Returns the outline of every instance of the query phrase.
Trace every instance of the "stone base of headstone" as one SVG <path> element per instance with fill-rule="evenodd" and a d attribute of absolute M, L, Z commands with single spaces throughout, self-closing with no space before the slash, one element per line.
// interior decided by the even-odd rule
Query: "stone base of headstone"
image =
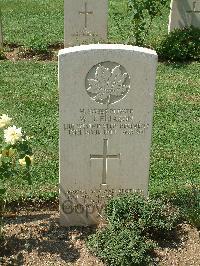
<path fill-rule="evenodd" d="M 114 197 L 130 193 L 136 192 L 135 190 L 129 189 L 124 189 L 118 190 L 110 188 L 106 185 L 100 185 L 99 189 L 93 190 L 84 190 L 64 191 L 61 187 L 60 192 L 60 224 L 63 226 L 82 226 L 93 225 L 98 224 L 102 222 L 105 222 L 103 213 L 105 206 L 109 200 Z M 136 191 L 142 193 L 142 191 Z"/>

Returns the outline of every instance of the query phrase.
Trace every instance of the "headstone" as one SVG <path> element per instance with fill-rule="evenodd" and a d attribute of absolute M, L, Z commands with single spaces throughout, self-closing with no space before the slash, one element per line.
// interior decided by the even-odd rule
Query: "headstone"
<path fill-rule="evenodd" d="M 64 9 L 65 16 L 64 21 L 64 39 L 65 47 L 68 47 L 80 44 L 86 44 L 88 43 L 106 40 L 107 36 L 107 27 L 108 5 L 108 0 L 65 0 Z"/>
<path fill-rule="evenodd" d="M 102 208 L 108 198 L 124 192 L 133 192 L 140 189 L 146 196 L 148 189 L 150 152 L 154 94 L 157 60 L 156 52 L 148 49 L 126 45 L 98 44 L 73 47 L 61 50 L 59 54 L 60 127 L 60 206 L 61 224 L 66 226 L 75 225 L 86 225 L 98 223 Z"/>
<path fill-rule="evenodd" d="M 171 11 L 170 13 L 168 31 L 170 32 L 176 29 L 189 28 L 187 27 L 193 26 L 197 28 L 200 28 L 200 0 L 172 0 L 171 3 Z"/>

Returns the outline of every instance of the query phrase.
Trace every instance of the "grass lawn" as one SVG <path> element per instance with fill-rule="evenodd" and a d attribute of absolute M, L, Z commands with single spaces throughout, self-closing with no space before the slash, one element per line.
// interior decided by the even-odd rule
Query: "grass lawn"
<path fill-rule="evenodd" d="M 191 184 L 200 184 L 198 164 L 198 139 L 199 128 L 198 124 L 199 110 L 199 92 L 200 80 L 198 74 L 200 71 L 200 63 L 195 62 L 190 64 L 166 64 L 160 63 L 158 68 L 154 117 L 153 140 L 151 162 L 151 175 L 150 190 L 151 194 L 159 196 L 165 194 L 172 195 L 176 194 L 178 190 L 184 192 L 187 187 L 191 188 Z M 5 61 L 0 61 L 0 73 L 1 87 L 0 98 L 3 99 L 0 104 L 0 113 L 6 113 L 10 115 L 16 123 L 17 126 L 22 126 L 29 135 L 33 136 L 32 144 L 35 156 L 35 164 L 33 168 L 32 175 L 33 184 L 30 187 L 25 181 L 13 180 L 8 186 L 8 199 L 12 201 L 21 198 L 48 198 L 57 194 L 58 174 L 58 100 L 57 77 L 57 64 L 54 62 L 25 62 L 21 61 L 16 63 Z"/>
<path fill-rule="evenodd" d="M 199 112 L 200 63 L 194 62 L 189 64 L 165 63 L 160 63 L 158 67 L 154 119 L 153 138 L 150 175 L 150 194 L 156 197 L 166 197 L 170 198 L 179 205 L 189 210 L 189 204 L 194 211 L 200 206 L 193 207 L 199 194 L 200 183 L 198 158 Z M 14 63 L 10 61 L 0 61 L 0 113 L 6 113 L 13 118 L 16 126 L 24 128 L 28 135 L 33 136 L 32 143 L 35 159 L 35 163 L 31 174 L 33 182 L 31 186 L 18 178 L 7 182 L 7 198 L 10 202 L 21 199 L 49 199 L 58 194 L 58 101 L 57 74 L 57 62 L 49 62 L 21 61 Z M 3 18 L 4 39 L 7 44 L 41 47 L 47 47 L 51 44 L 63 43 L 63 0 L 0 0 Z M 130 25 L 126 13 L 126 0 L 110 0 L 109 5 L 109 26 L 108 43 L 126 43 L 130 34 Z M 165 8 L 162 18 L 158 17 L 154 20 L 149 34 L 146 40 L 147 46 L 156 48 L 159 43 L 167 32 L 169 9 Z"/>
<path fill-rule="evenodd" d="M 163 238 L 165 248 L 180 254 L 178 258 L 182 264 L 180 257 L 185 261 L 190 259 L 192 249 L 192 257 L 198 257 L 195 252 L 198 248 L 198 231 L 200 227 L 200 203 L 199 124 L 200 112 L 199 108 L 200 96 L 200 61 L 184 63 L 171 63 L 163 62 L 158 64 L 151 152 L 150 177 L 149 191 L 153 204 L 150 211 L 148 206 L 142 205 L 145 212 L 139 210 L 138 220 L 133 227 L 133 215 L 129 215 L 132 226 L 128 221 L 121 227 L 123 221 L 117 225 L 115 235 L 111 229 L 106 237 L 105 254 L 109 258 L 108 242 L 112 256 L 118 259 L 123 260 L 133 256 L 138 260 L 138 254 L 146 260 L 145 249 L 151 236 Z M 45 55 L 58 44 L 62 44 L 64 36 L 64 12 L 63 8 L 64 0 L 0 0 L 0 7 L 2 11 L 5 49 L 5 55 L 13 60 L 0 60 L 0 114 L 6 114 L 13 119 L 13 124 L 23 129 L 31 137 L 30 141 L 34 156 L 34 163 L 31 169 L 31 183 L 17 175 L 12 178 L 0 177 L 0 197 L 9 203 L 12 211 L 15 205 L 20 206 L 28 202 L 28 206 L 39 206 L 38 201 L 50 206 L 57 205 L 59 174 L 59 131 L 58 118 L 59 114 L 58 93 L 57 63 L 54 56 L 44 57 L 50 61 L 35 61 L 41 57 L 26 58 L 16 57 L 18 50 L 25 56 L 24 51 L 34 52 Z M 80 240 L 84 241 L 84 232 L 80 236 L 71 234 L 67 229 L 66 238 L 62 227 L 53 227 L 51 212 L 42 210 L 40 214 L 30 213 L 34 216 L 32 224 L 31 218 L 24 214 L 20 217 L 14 217 L 12 221 L 8 215 L 9 225 L 5 226 L 8 236 L 0 251 L 0 265 L 3 260 L 11 262 L 24 264 L 23 259 L 30 259 L 31 265 L 35 262 L 45 257 L 49 263 L 55 264 L 60 263 L 59 257 L 68 263 L 68 256 L 73 260 L 73 251 L 76 250 L 75 261 L 80 250 L 84 251 L 84 263 L 86 256 L 85 249 L 80 248 Z M 131 44 L 130 38 L 131 34 L 129 19 L 126 12 L 126 6 L 127 0 L 109 0 L 108 43 L 118 43 Z M 163 10 L 163 17 L 159 17 L 154 20 L 144 46 L 156 49 L 167 33 L 167 29 L 169 10 L 169 6 Z M 190 234 L 183 236 L 185 222 L 180 229 L 182 235 L 179 242 L 177 230 L 172 231 L 173 237 L 168 239 L 168 235 L 163 232 L 163 228 L 170 229 L 170 221 L 177 220 L 180 226 L 180 218 L 192 223 Z M 172 206 L 162 210 L 160 201 L 155 204 L 157 198 L 161 198 L 172 203 L 180 208 L 181 216 Z M 118 205 L 120 215 L 128 218 L 123 198 L 123 204 L 114 205 L 115 213 L 110 216 L 113 221 Z M 195 43 L 196 48 L 198 39 L 195 34 L 194 41 L 188 38 L 189 42 L 183 47 L 178 43 L 179 50 L 186 53 L 187 47 L 192 51 L 191 44 Z M 47 230 L 42 214 L 46 215 L 50 227 Z M 169 264 L 174 263 L 175 255 L 169 255 Z M 78 250 L 75 245 L 70 241 L 70 235 L 78 243 Z M 2 188 L 6 187 L 6 194 L 1 197 Z M 99 250 L 105 246 L 100 240 Z M 188 238 L 188 243 L 185 247 L 185 238 Z M 0 216 L 0 236 L 2 226 Z M 194 234 L 193 226 L 198 227 Z M 139 215 L 144 213 L 143 221 Z M 135 200 L 134 207 L 140 202 Z M 4 201 L 0 200 L 0 209 Z M 165 252 L 161 249 L 161 258 Z M 158 215 L 153 212 L 158 208 Z M 134 244 L 138 253 L 133 248 Z M 150 226 L 148 231 L 146 224 Z M 155 233 L 151 229 L 155 227 Z"/>
<path fill-rule="evenodd" d="M 64 0 L 56 0 L 58 1 L 50 0 L 0 0 L 0 4 L 2 7 L 3 27 L 4 31 L 4 38 L 5 42 L 10 44 L 14 43 L 15 44 L 29 46 L 34 44 L 38 44 L 45 45 L 59 42 L 63 41 L 64 31 L 64 11 L 63 7 L 64 3 Z"/>
<path fill-rule="evenodd" d="M 200 115 L 199 106 L 200 99 L 199 97 L 200 79 L 199 75 L 200 71 L 200 63 L 193 63 L 189 64 L 160 64 L 158 69 L 154 115 L 153 140 L 152 145 L 151 167 L 150 174 L 151 178 L 150 183 L 150 194 L 157 197 L 165 197 L 172 200 L 176 204 L 180 206 L 191 218 L 194 221 L 200 225 L 199 216 L 200 218 L 200 178 L 199 174 L 200 170 L 199 157 L 199 129 L 200 131 L 199 120 Z"/>
<path fill-rule="evenodd" d="M 0 73 L 1 87 L 0 98 L 2 99 L 0 105 L 0 113 L 8 113 L 12 118 L 17 127 L 22 127 L 27 133 L 27 134 L 33 137 L 33 147 L 35 158 L 35 165 L 32 172 L 33 180 L 33 185 L 28 187 L 26 181 L 22 182 L 19 180 L 12 180 L 12 184 L 8 184 L 9 189 L 8 194 L 9 200 L 14 200 L 20 197 L 25 198 L 34 196 L 35 197 L 43 197 L 47 193 L 49 198 L 51 193 L 56 191 L 58 180 L 58 100 L 57 77 L 57 67 L 56 63 L 48 63 L 20 62 L 16 63 L 0 61 Z"/>
<path fill-rule="evenodd" d="M 64 0 L 0 0 L 0 4 L 2 11 L 4 35 L 4 41 L 9 44 L 23 45 L 28 47 L 33 46 L 38 48 L 44 47 L 50 45 L 50 44 L 63 43 L 64 35 Z M 127 0 L 109 0 L 109 10 L 108 43 L 127 43 L 130 32 L 130 22 L 126 15 L 126 6 Z M 146 42 L 147 46 L 155 47 L 167 32 L 167 27 L 169 11 L 169 5 L 163 12 L 163 18 L 156 18 L 153 22 L 149 35 Z"/>

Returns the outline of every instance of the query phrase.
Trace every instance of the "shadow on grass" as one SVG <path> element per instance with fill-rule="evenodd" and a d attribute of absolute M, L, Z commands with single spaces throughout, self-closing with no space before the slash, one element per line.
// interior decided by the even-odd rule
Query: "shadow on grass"
<path fill-rule="evenodd" d="M 176 60 L 176 62 L 164 60 L 160 60 L 161 63 L 162 61 L 163 65 L 164 65 L 171 68 L 173 71 L 173 69 L 176 70 L 187 68 L 190 64 L 194 63 L 194 59 L 193 61 L 191 61 L 177 62 Z"/>

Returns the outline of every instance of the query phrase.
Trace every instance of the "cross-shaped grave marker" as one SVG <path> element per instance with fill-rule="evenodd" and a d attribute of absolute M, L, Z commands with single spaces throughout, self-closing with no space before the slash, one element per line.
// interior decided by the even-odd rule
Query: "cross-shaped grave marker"
<path fill-rule="evenodd" d="M 64 0 L 64 31 L 65 47 L 68 47 L 76 45 L 91 43 L 98 41 L 102 41 L 107 39 L 107 30 L 108 8 L 108 0 Z"/>
<path fill-rule="evenodd" d="M 107 167 L 108 159 L 120 159 L 120 154 L 112 155 L 113 154 L 108 154 L 108 139 L 104 139 L 103 142 L 103 155 L 99 155 L 91 154 L 90 156 L 90 160 L 93 159 L 103 159 L 103 163 L 102 180 L 102 185 L 106 185 L 107 177 Z"/>
<path fill-rule="evenodd" d="M 87 17 L 88 15 L 92 15 L 93 13 L 93 11 L 88 11 L 87 7 L 87 3 L 85 1 L 85 10 L 83 11 L 79 11 L 80 16 L 81 15 L 85 15 L 85 28 L 87 28 Z"/>

